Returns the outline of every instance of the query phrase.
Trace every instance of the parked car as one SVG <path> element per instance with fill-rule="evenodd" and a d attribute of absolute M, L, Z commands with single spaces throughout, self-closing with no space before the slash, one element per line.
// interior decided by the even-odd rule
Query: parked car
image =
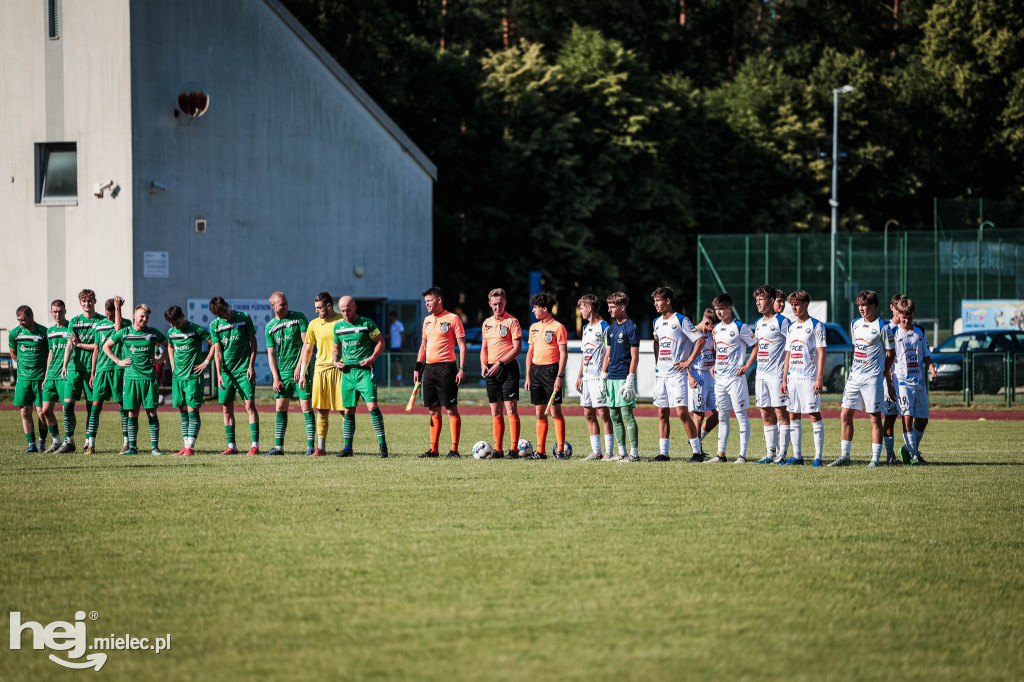
<path fill-rule="evenodd" d="M 973 365 L 974 391 L 980 393 L 997 393 L 1004 385 L 1006 356 L 997 355 L 975 355 L 983 353 L 1024 353 L 1024 332 L 1005 330 L 992 330 L 988 331 L 972 331 L 954 335 L 932 349 L 932 358 L 937 374 L 936 387 L 956 390 L 964 388 L 963 368 L 965 355 L 969 357 Z"/>
<path fill-rule="evenodd" d="M 825 390 L 829 392 L 840 393 L 844 390 L 846 379 L 846 359 L 853 350 L 852 341 L 849 336 L 848 327 L 836 323 L 826 322 L 825 326 L 826 338 L 826 356 L 825 360 L 824 383 Z"/>

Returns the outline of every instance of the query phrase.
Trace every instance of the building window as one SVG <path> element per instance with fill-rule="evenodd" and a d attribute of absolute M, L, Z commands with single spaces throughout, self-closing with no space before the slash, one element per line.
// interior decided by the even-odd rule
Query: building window
<path fill-rule="evenodd" d="M 61 9 L 60 0 L 47 0 L 47 12 L 48 34 L 50 39 L 55 40 L 60 38 Z"/>
<path fill-rule="evenodd" d="M 77 205 L 77 143 L 36 143 L 36 166 L 37 170 L 36 195 L 36 203 L 44 205 Z"/>

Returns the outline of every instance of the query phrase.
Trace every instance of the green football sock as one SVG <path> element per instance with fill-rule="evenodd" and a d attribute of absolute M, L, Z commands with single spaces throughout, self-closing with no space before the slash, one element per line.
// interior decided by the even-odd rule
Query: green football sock
<path fill-rule="evenodd" d="M 284 440 L 287 427 L 288 417 L 288 412 L 277 412 L 275 422 L 275 446 L 281 448 L 284 444 Z"/>
<path fill-rule="evenodd" d="M 259 439 L 260 431 L 260 426 L 258 420 L 257 422 L 249 424 L 249 428 L 253 444 L 254 443 L 258 443 Z"/>
<path fill-rule="evenodd" d="M 197 439 L 201 424 L 200 413 L 198 412 L 188 412 L 188 421 L 189 419 L 188 431 L 189 437 L 193 439 Z"/>
<path fill-rule="evenodd" d="M 27 432 L 24 434 L 27 442 L 30 446 L 35 444 L 35 435 L 34 431 L 32 432 Z"/>
<path fill-rule="evenodd" d="M 65 440 L 69 440 L 73 439 L 75 430 L 77 425 L 77 417 L 74 408 L 74 404 L 69 405 L 65 404 L 63 411 L 63 420 L 65 435 Z"/>
<path fill-rule="evenodd" d="M 311 411 L 306 413 L 303 413 L 307 440 L 307 447 L 315 447 L 316 432 L 315 415 Z"/>
<path fill-rule="evenodd" d="M 87 421 L 86 438 L 94 438 L 98 429 L 98 425 L 102 408 L 102 403 L 93 403 L 93 405 L 87 407 L 88 414 Z"/>
<path fill-rule="evenodd" d="M 149 418 L 149 430 L 152 448 L 158 448 L 160 426 L 159 425 L 159 419 L 157 415 L 155 415 Z"/>
<path fill-rule="evenodd" d="M 128 416 L 128 443 L 130 448 L 135 448 L 137 444 L 138 422 L 138 417 Z"/>
<path fill-rule="evenodd" d="M 229 447 L 236 447 L 235 434 L 235 425 L 225 425 L 224 429 L 227 442 Z"/>
<path fill-rule="evenodd" d="M 633 408 L 627 406 L 620 408 L 623 420 L 630 444 L 631 448 L 638 449 L 638 432 L 637 423 L 633 414 Z"/>
<path fill-rule="evenodd" d="M 59 441 L 59 433 L 57 425 L 53 425 L 51 426 L 47 426 L 46 429 L 49 434 L 54 441 Z"/>
<path fill-rule="evenodd" d="M 128 424 L 129 414 L 128 410 L 120 409 L 121 422 L 122 426 L 122 432 L 123 438 L 128 438 Z"/>
<path fill-rule="evenodd" d="M 343 430 L 344 448 L 351 448 L 355 430 L 355 415 L 346 414 L 343 415 Z"/>
<path fill-rule="evenodd" d="M 609 409 L 609 416 L 612 423 L 614 438 L 616 443 L 622 446 L 625 446 L 625 431 L 622 416 L 618 408 L 614 407 Z"/>
<path fill-rule="evenodd" d="M 185 409 L 181 409 L 179 413 L 180 417 L 180 428 L 183 440 L 189 438 L 189 424 L 190 426 L 189 413 Z"/>
<path fill-rule="evenodd" d="M 378 408 L 370 412 L 372 426 L 377 436 L 379 445 L 385 445 L 385 434 L 383 416 L 379 408 Z"/>

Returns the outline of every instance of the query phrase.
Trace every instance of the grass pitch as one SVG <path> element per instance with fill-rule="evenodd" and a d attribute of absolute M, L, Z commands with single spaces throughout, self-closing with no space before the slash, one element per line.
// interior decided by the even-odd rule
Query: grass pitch
<path fill-rule="evenodd" d="M 100 675 L 107 679 L 573 679 L 1012 680 L 1024 677 L 1024 427 L 1014 422 L 932 422 L 922 448 L 933 467 L 866 469 L 868 423 L 857 421 L 856 467 L 844 469 L 684 464 L 681 429 L 674 423 L 673 462 L 632 464 L 544 461 L 417 460 L 426 438 L 426 417 L 385 416 L 393 458 L 216 457 L 224 442 L 218 414 L 206 413 L 197 458 L 25 454 L 17 412 L 0 412 L 1 618 L 20 610 L 24 621 L 72 621 L 76 610 L 97 612 L 87 637 L 172 635 L 170 651 L 112 651 Z M 61 669 L 24 636 L 22 650 L 10 651 L 4 626 L 0 680 L 45 679 L 94 674 Z M 465 418 L 462 452 L 490 434 L 489 417 Z M 162 444 L 167 453 L 180 447 L 176 414 L 162 411 Z M 119 424 L 110 410 L 101 423 L 100 449 L 119 443 Z M 375 452 L 369 419 L 359 414 L 356 451 Z M 643 454 L 650 456 L 657 441 L 655 420 L 640 419 Z M 292 413 L 288 437 L 291 452 L 304 450 L 302 419 Z M 588 449 L 582 418 L 568 420 L 578 456 Z M 838 422 L 826 422 L 827 455 L 838 452 Z M 760 427 L 754 421 L 751 454 L 763 453 Z M 264 414 L 264 442 L 272 442 L 273 420 Z M 335 416 L 330 439 L 336 451 L 341 425 Z M 524 416 L 524 436 L 531 437 L 534 419 Z"/>

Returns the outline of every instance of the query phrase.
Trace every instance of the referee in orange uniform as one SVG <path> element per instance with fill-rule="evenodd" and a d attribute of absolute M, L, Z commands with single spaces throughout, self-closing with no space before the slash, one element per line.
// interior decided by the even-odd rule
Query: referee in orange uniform
<path fill-rule="evenodd" d="M 520 322 L 514 317 L 506 313 L 506 291 L 500 287 L 489 292 L 488 303 L 494 314 L 485 320 L 482 326 L 481 375 L 485 378 L 488 398 L 492 418 L 495 458 L 502 457 L 505 426 L 504 413 L 509 414 L 510 430 L 510 448 L 505 455 L 506 459 L 518 459 L 517 446 L 520 435 L 520 421 L 518 409 L 520 373 L 517 358 L 522 346 L 522 334 Z"/>
<path fill-rule="evenodd" d="M 456 314 L 444 310 L 442 290 L 437 287 L 431 287 L 422 293 L 428 314 L 423 321 L 422 338 L 415 365 L 414 380 L 422 383 L 424 402 L 430 413 L 430 449 L 419 457 L 424 458 L 435 458 L 439 456 L 439 443 L 442 426 L 441 411 L 442 406 L 446 409 L 449 419 L 452 441 L 451 449 L 447 456 L 455 458 L 460 457 L 458 450 L 461 427 L 461 418 L 457 407 L 458 387 L 464 379 L 466 356 L 465 330 L 460 319 Z M 456 365 L 455 345 L 459 350 L 459 364 Z"/>
<path fill-rule="evenodd" d="M 561 408 L 565 368 L 567 357 L 567 332 L 565 327 L 552 316 L 551 309 L 555 304 L 555 296 L 546 292 L 540 292 L 532 297 L 530 301 L 534 315 L 539 321 L 531 325 L 529 332 L 529 346 L 526 358 L 527 377 L 524 388 L 530 392 L 531 402 L 535 407 L 537 422 L 537 444 L 535 453 L 527 459 L 546 459 L 545 445 L 548 429 L 547 417 L 544 413 L 548 401 L 553 395 L 552 408 L 554 416 L 556 443 L 553 455 L 556 459 L 568 459 L 565 450 L 565 422 Z"/>

